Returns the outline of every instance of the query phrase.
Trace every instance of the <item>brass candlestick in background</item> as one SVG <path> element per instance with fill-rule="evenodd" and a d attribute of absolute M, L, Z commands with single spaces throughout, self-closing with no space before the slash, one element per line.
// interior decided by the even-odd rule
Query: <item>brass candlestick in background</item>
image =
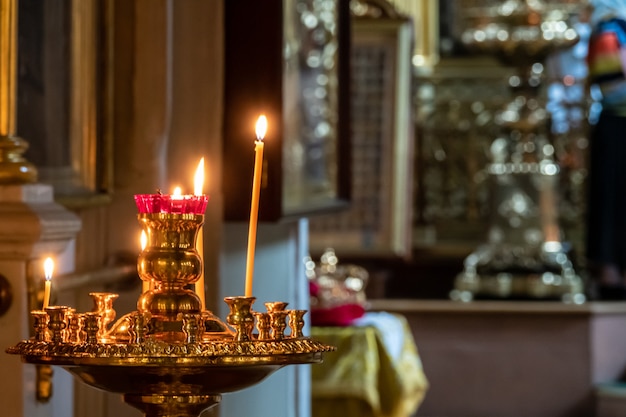
<path fill-rule="evenodd" d="M 548 115 L 540 88 L 545 75 L 544 62 L 551 53 L 576 44 L 578 36 L 571 23 L 581 5 L 579 1 L 567 0 L 544 1 L 540 0 L 465 0 L 459 5 L 466 30 L 460 35 L 462 42 L 472 50 L 497 56 L 504 64 L 517 69 L 517 73 L 508 80 L 514 99 L 500 111 L 496 120 L 503 134 L 491 143 L 491 160 L 486 170 L 491 180 L 491 222 L 486 243 L 480 246 L 465 259 L 463 272 L 456 277 L 455 286 L 450 295 L 453 300 L 469 301 L 477 297 L 506 298 L 560 299 L 565 302 L 580 303 L 585 301 L 582 280 L 575 271 L 562 238 L 559 224 L 557 183 L 559 167 L 555 161 L 555 149 L 550 140 Z"/>
<path fill-rule="evenodd" d="M 201 262 L 196 250 L 197 233 L 203 222 L 206 200 L 205 196 L 191 196 L 181 201 L 160 194 L 136 196 L 140 220 L 149 239 L 138 260 L 138 270 L 142 279 L 150 281 L 152 289 L 139 296 L 138 309 L 112 322 L 114 294 L 94 293 L 95 312 L 78 313 L 65 306 L 51 306 L 44 312 L 33 310 L 32 314 L 36 319 L 35 336 L 8 349 L 7 353 L 20 355 L 26 363 L 59 365 L 93 387 L 122 394 L 125 402 L 143 411 L 147 417 L 196 417 L 204 410 L 219 402 L 223 393 L 242 389 L 257 383 L 276 370 L 286 365 L 322 362 L 322 353 L 335 349 L 301 335 L 303 312 L 286 310 L 286 303 L 268 303 L 268 313 L 261 313 L 271 317 L 272 333 L 268 336 L 267 319 L 260 320 L 256 325 L 262 337 L 253 333 L 257 312 L 252 311 L 253 297 L 229 297 L 225 299 L 231 309 L 227 320 L 234 330 L 210 312 L 201 310 L 199 297 L 186 286 L 194 283 L 200 274 Z M 292 332 L 285 332 L 289 314 L 293 317 Z"/>

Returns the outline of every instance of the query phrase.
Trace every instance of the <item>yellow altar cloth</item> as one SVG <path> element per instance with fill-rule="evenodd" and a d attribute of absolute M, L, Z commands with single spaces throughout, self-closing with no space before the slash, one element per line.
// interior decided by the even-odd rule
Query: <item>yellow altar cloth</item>
<path fill-rule="evenodd" d="M 408 417 L 415 413 L 423 399 L 428 387 L 428 382 L 423 370 L 418 351 L 406 319 L 398 314 L 380 313 L 368 313 L 353 326 L 345 327 L 312 327 L 311 334 L 312 338 L 337 347 L 337 351 L 325 354 L 323 363 L 312 367 L 312 417 Z"/>

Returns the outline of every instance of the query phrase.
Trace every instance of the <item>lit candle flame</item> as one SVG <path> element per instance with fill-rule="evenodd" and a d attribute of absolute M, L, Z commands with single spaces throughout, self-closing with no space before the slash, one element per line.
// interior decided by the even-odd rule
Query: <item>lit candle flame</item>
<path fill-rule="evenodd" d="M 261 115 L 258 119 L 255 128 L 257 139 L 261 141 L 265 136 L 267 130 L 268 122 L 267 124 L 267 119 L 265 115 Z"/>
<path fill-rule="evenodd" d="M 182 196 L 182 191 L 180 187 L 175 187 L 173 192 L 172 194 L 172 198 L 181 198 Z"/>
<path fill-rule="evenodd" d="M 140 238 L 140 243 L 142 252 L 146 247 L 147 245 L 147 235 L 145 231 L 143 230 L 142 230 Z"/>
<path fill-rule="evenodd" d="M 194 194 L 197 195 L 202 195 L 203 193 L 204 177 L 204 158 L 201 158 L 196 171 L 194 179 Z"/>
<path fill-rule="evenodd" d="M 52 275 L 54 270 L 54 261 L 49 257 L 45 259 L 44 264 L 44 275 L 46 280 L 49 281 L 52 279 Z"/>

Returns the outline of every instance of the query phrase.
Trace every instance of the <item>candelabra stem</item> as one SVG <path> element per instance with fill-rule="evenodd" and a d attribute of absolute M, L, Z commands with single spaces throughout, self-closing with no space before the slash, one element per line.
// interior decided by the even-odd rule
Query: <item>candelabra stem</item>
<path fill-rule="evenodd" d="M 199 417 L 203 411 L 217 404 L 221 401 L 221 395 L 156 395 L 124 394 L 124 401 L 128 404 L 142 411 L 145 417 Z"/>

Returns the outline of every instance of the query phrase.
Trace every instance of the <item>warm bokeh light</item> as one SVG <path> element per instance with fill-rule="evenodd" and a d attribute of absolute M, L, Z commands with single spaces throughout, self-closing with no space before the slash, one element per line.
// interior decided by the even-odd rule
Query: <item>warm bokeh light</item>
<path fill-rule="evenodd" d="M 182 197 L 182 191 L 180 187 L 175 187 L 173 191 L 172 196 L 174 198 Z"/>
<path fill-rule="evenodd" d="M 147 235 L 145 231 L 143 230 L 142 230 L 140 238 L 140 243 L 142 252 L 146 247 L 147 245 Z"/>

